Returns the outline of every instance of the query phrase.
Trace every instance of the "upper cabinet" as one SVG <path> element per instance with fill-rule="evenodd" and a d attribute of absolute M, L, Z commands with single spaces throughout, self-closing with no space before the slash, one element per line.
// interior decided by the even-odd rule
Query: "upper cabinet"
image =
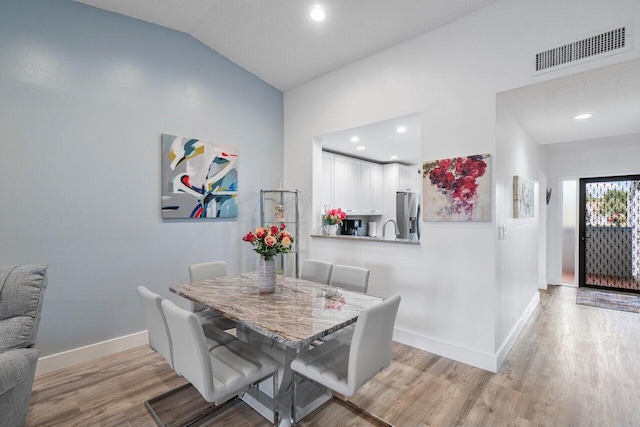
<path fill-rule="evenodd" d="M 329 207 L 333 207 L 334 193 L 334 155 L 330 153 L 322 152 L 322 202 L 323 206 Z"/>
<path fill-rule="evenodd" d="M 382 172 L 382 165 L 335 154 L 323 152 L 323 173 L 322 200 L 325 207 L 341 208 L 349 215 L 382 215 L 382 187 L 383 183 Z"/>
<path fill-rule="evenodd" d="M 398 164 L 389 164 L 384 166 L 390 169 L 391 173 L 390 176 L 395 179 L 395 190 L 398 191 L 413 192 L 420 193 L 421 187 L 421 179 L 420 171 L 418 166 L 409 166 Z"/>
<path fill-rule="evenodd" d="M 363 161 L 361 165 L 361 175 L 360 186 L 361 190 L 360 197 L 360 212 L 364 215 L 382 215 L 382 188 L 383 184 L 382 177 L 382 165 Z"/>

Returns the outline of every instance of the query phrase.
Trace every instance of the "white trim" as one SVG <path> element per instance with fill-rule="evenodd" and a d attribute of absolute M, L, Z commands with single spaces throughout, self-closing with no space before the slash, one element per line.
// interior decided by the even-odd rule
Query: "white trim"
<path fill-rule="evenodd" d="M 512 329 L 496 354 L 496 365 L 498 369 L 502 366 L 514 344 L 540 301 L 540 293 L 536 291 L 529 304 Z"/>
<path fill-rule="evenodd" d="M 40 358 L 37 363 L 36 376 L 43 375 L 58 370 L 96 359 L 140 346 L 148 344 L 148 331 L 143 331 L 124 336 L 101 342 Z"/>
<path fill-rule="evenodd" d="M 422 335 L 396 328 L 395 327 L 393 339 L 398 342 L 448 358 L 492 372 L 497 372 L 496 367 L 496 357 L 494 355 L 477 350 L 457 345 L 452 343 L 431 338 Z"/>
<path fill-rule="evenodd" d="M 394 329 L 394 334 L 393 339 L 398 342 L 476 367 L 495 373 L 497 372 L 505 360 L 530 317 L 540 301 L 540 294 L 536 291 L 533 297 L 525 310 L 496 354 L 492 354 L 469 348 L 453 344 L 449 342 L 434 339 L 397 328 Z"/>
<path fill-rule="evenodd" d="M 538 283 L 538 289 L 541 290 L 547 290 L 548 286 L 547 281 L 543 280 L 539 280 Z"/>

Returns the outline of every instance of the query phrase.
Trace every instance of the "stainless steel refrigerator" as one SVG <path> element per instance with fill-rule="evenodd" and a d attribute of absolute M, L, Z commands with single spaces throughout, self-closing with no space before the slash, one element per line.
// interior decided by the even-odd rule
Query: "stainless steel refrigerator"
<path fill-rule="evenodd" d="M 398 238 L 413 240 L 420 240 L 420 214 L 421 210 L 420 199 L 420 195 L 416 193 L 406 192 L 396 192 L 396 221 L 398 226 L 399 232 Z"/>

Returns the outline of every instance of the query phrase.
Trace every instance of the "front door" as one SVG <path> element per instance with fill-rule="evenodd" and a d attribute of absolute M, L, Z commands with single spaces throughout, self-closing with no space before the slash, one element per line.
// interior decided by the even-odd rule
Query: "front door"
<path fill-rule="evenodd" d="M 579 263 L 579 286 L 583 286 L 640 292 L 640 175 L 600 178 L 588 178 L 580 180 Z"/>

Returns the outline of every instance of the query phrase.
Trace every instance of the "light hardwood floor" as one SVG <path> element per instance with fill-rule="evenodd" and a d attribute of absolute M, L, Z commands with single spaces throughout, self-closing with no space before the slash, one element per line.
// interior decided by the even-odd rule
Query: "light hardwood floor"
<path fill-rule="evenodd" d="M 400 344 L 394 344 L 392 365 L 359 390 L 352 401 L 398 426 L 503 426 L 588 426 L 640 426 L 640 314 L 575 305 L 576 288 L 551 287 L 541 293 L 541 301 L 499 372 L 495 374 Z M 42 376 L 36 379 L 27 420 L 27 426 L 151 426 L 155 424 L 143 405 L 144 401 L 184 383 L 161 358 L 145 346 L 92 362 Z M 270 424 L 241 401 L 231 406 L 203 425 L 211 426 L 265 426 Z M 331 403 L 303 421 L 302 426 L 370 425 L 336 403 Z"/>

